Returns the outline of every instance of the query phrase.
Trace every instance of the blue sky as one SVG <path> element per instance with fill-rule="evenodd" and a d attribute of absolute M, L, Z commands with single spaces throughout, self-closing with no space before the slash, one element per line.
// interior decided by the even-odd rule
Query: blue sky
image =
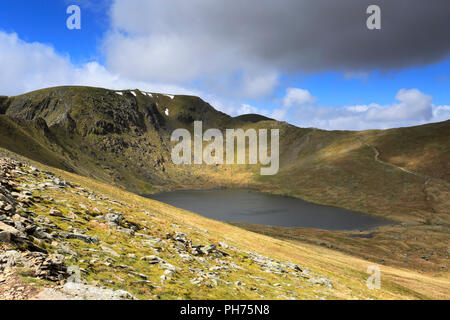
<path fill-rule="evenodd" d="M 21 1 L 1 0 L 0 21 L 0 30 L 10 33 L 13 32 L 17 33 L 22 40 L 29 42 L 39 42 L 53 46 L 58 53 L 70 55 L 72 62 L 76 64 L 97 59 L 101 62 L 102 56 L 99 51 L 102 37 L 107 30 L 109 25 L 108 10 L 109 5 L 105 2 L 94 9 L 92 6 L 83 6 L 84 1 L 42 0 L 29 0 Z M 66 28 L 66 20 L 69 15 L 65 13 L 68 5 L 78 3 L 82 9 L 82 30 L 70 30 Z"/>
<path fill-rule="evenodd" d="M 382 53 L 384 62 L 364 53 L 356 53 L 340 44 L 331 50 L 344 50 L 346 55 L 356 55 L 350 59 L 337 59 L 327 53 L 329 43 L 342 36 L 342 42 L 348 41 L 348 32 L 344 30 L 321 44 L 319 40 L 311 41 L 311 33 L 305 34 L 295 32 L 283 43 L 282 35 L 287 33 L 280 22 L 279 36 L 271 39 L 270 33 L 277 28 L 276 19 L 273 28 L 265 30 L 252 9 L 245 16 L 246 9 L 228 4 L 225 11 L 220 6 L 223 0 L 217 0 L 217 10 L 194 0 L 184 0 L 199 10 L 191 10 L 175 0 L 110 0 L 96 1 L 34 0 L 20 1 L 0 0 L 0 63 L 8 68 L 0 77 L 0 94 L 13 95 L 47 86 L 72 84 L 91 85 L 117 89 L 136 88 L 148 91 L 199 95 L 218 109 L 233 115 L 249 112 L 260 113 L 301 126 L 312 126 L 328 129 L 362 129 L 396 127 L 450 119 L 450 57 L 447 46 L 436 45 L 436 54 L 430 51 L 406 53 L 404 59 Z M 82 30 L 66 29 L 66 7 L 75 3 L 81 7 Z M 350 26 L 360 34 L 349 44 L 358 48 L 358 40 L 373 36 L 375 31 L 367 31 L 365 25 L 365 12 L 361 12 L 361 25 Z M 389 50 L 400 52 L 408 43 L 390 49 L 389 28 L 384 28 L 385 38 L 377 40 Z M 236 28 L 238 14 L 247 19 L 240 28 Z M 318 30 L 318 37 L 326 37 L 331 32 Z M 267 2 L 267 12 L 273 12 L 272 3 Z M 275 46 L 282 49 L 264 54 Z M 260 30 L 262 34 L 251 33 L 252 28 Z M 302 45 L 293 44 L 297 36 Z M 286 0 L 286 6 L 295 5 L 290 0 Z M 324 10 L 323 15 L 333 15 L 330 11 Z M 225 27 L 220 26 L 222 15 Z M 279 13 L 283 21 L 284 11 Z"/>

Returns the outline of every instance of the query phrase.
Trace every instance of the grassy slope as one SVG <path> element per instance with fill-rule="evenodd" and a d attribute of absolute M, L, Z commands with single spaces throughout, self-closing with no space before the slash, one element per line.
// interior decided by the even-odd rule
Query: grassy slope
<path fill-rule="evenodd" d="M 64 160 L 53 150 L 48 147 L 48 140 L 46 141 L 41 133 L 31 124 L 19 124 L 13 121 L 9 118 L 3 115 L 0 115 L 0 126 L 1 146 L 7 149 L 38 161 L 46 163 L 52 166 L 64 169 L 71 169 L 64 164 Z"/>
<path fill-rule="evenodd" d="M 450 181 L 450 173 L 449 169 L 450 157 L 450 145 L 447 138 L 450 136 L 450 128 L 449 121 L 439 123 L 431 124 L 416 127 L 404 128 L 400 130 L 393 129 L 384 131 L 379 131 L 374 135 L 373 144 L 379 148 L 382 155 L 383 160 L 437 179 L 441 179 L 446 181 Z"/>
<path fill-rule="evenodd" d="M 423 174 L 436 172 L 432 177 L 432 184 L 438 185 L 442 191 L 448 190 L 448 181 L 446 177 L 449 167 L 450 146 L 446 138 L 450 133 L 450 121 L 445 123 L 435 124 L 424 127 L 404 128 L 384 131 L 346 132 L 331 132 L 316 130 L 306 132 L 296 128 L 285 134 L 285 148 L 281 160 L 284 165 L 277 176 L 256 178 L 265 184 L 262 188 L 270 191 L 299 197 L 315 202 L 357 210 L 404 222 L 423 222 L 430 217 L 432 211 L 423 191 L 427 177 L 417 176 L 375 161 L 375 154 L 371 146 L 377 147 L 381 154 L 381 159 L 388 161 L 401 154 L 405 162 L 416 163 L 416 167 L 405 167 Z M 435 218 L 442 223 L 448 223 L 448 214 L 450 206 L 448 201 L 435 209 Z M 428 132 L 427 136 L 422 139 L 417 138 L 423 132 Z M 392 163 L 399 165 L 406 164 L 393 161 Z"/>
<path fill-rule="evenodd" d="M 297 197 L 316 203 L 342 207 L 384 217 L 407 224 L 409 239 L 392 241 L 388 237 L 399 237 L 406 232 L 400 226 L 394 230 L 380 229 L 376 238 L 358 241 L 353 239 L 350 245 L 346 235 L 335 233 L 325 236 L 334 248 L 381 263 L 435 272 L 442 267 L 447 267 L 448 254 L 440 246 L 448 236 L 450 201 L 449 165 L 450 161 L 450 121 L 417 127 L 357 132 L 343 131 L 330 131 L 298 128 L 274 121 L 251 123 L 231 118 L 217 111 L 196 97 L 177 96 L 173 99 L 161 94 L 148 95 L 135 90 L 136 97 L 129 91 L 122 91 L 122 97 L 110 90 L 80 87 L 63 87 L 46 89 L 16 97 L 8 110 L 9 117 L 0 116 L 0 146 L 52 166 L 69 170 L 138 193 L 150 193 L 161 190 L 231 187 L 238 186 Z M 234 128 L 279 128 L 281 133 L 281 165 L 279 174 L 271 177 L 260 177 L 258 168 L 246 166 L 209 166 L 201 165 L 176 167 L 171 164 L 169 136 L 173 129 L 183 127 L 191 129 L 193 120 L 204 120 L 205 127 Z M 19 115 L 26 119 L 44 117 L 48 124 L 61 122 L 50 127 L 45 135 L 30 123 L 15 123 L 8 118 Z M 292 239 L 289 230 L 264 230 L 260 227 L 244 226 L 249 229 L 285 239 Z M 70 114 L 76 123 L 77 131 L 71 133 L 65 120 L 66 105 L 74 104 Z M 119 133 L 92 134 L 89 130 L 102 130 L 112 122 L 119 125 Z M 308 244 L 319 238 L 315 230 L 301 230 L 301 236 L 306 236 Z M 388 164 L 400 166 L 420 174 L 412 174 Z M 374 147 L 378 150 L 382 162 L 376 161 Z M 405 258 L 416 247 L 420 248 L 413 256 Z M 166 107 L 170 110 L 169 116 L 163 116 Z M 55 102 L 50 103 L 45 99 L 50 96 Z M 371 253 L 360 252 L 361 246 Z M 301 241 L 301 237 L 294 237 L 296 241 Z M 432 257 L 425 261 L 422 256 Z M 160 119 L 155 124 L 154 117 Z M 441 260 L 443 254 L 447 259 Z"/>
<path fill-rule="evenodd" d="M 450 234 L 446 228 L 441 226 L 403 225 L 387 226 L 364 232 L 352 231 L 331 231 L 292 227 L 288 228 L 237 223 L 232 224 L 245 229 L 287 241 L 303 244 L 311 244 L 353 255 L 380 265 L 391 266 L 402 268 L 406 268 L 436 277 L 448 277 L 448 244 L 450 240 Z"/>
<path fill-rule="evenodd" d="M 121 201 L 128 209 L 123 213 L 126 219 L 135 222 L 154 225 L 149 234 L 153 236 L 159 236 L 174 229 L 174 224 L 179 226 L 174 230 L 184 232 L 201 242 L 215 243 L 222 241 L 245 250 L 256 251 L 261 254 L 280 260 L 293 262 L 333 280 L 334 288 L 329 290 L 310 286 L 301 279 L 285 278 L 281 280 L 275 275 L 260 272 L 253 265 L 246 265 L 249 271 L 232 273 L 227 280 L 238 280 L 253 281 L 248 278 L 249 274 L 266 278 L 269 283 L 282 282 L 282 286 L 256 293 L 248 289 L 230 290 L 230 285 L 220 285 L 214 289 L 189 285 L 189 275 L 181 273 L 179 280 L 185 280 L 183 286 L 176 282 L 168 282 L 163 289 L 150 289 L 137 285 L 131 285 L 131 280 L 125 271 L 112 272 L 121 279 L 125 278 L 125 282 L 114 282 L 113 287 L 129 290 L 141 298 L 160 296 L 167 299 L 179 297 L 198 299 L 199 298 L 261 298 L 257 295 L 264 293 L 265 298 L 275 298 L 279 295 L 294 292 L 297 298 L 315 299 L 327 292 L 325 298 L 353 299 L 357 298 L 388 299 L 449 299 L 448 290 L 450 283 L 448 276 L 432 277 L 401 268 L 382 267 L 382 290 L 369 290 L 365 284 L 367 277 L 366 270 L 370 262 L 318 246 L 284 241 L 251 232 L 160 203 L 85 177 L 50 167 L 31 161 L 32 164 L 43 170 L 51 170 L 59 176 L 104 196 Z M 124 254 L 131 252 L 143 255 L 147 249 L 126 236 L 112 232 L 103 226 L 91 223 L 88 229 L 90 235 L 97 235 L 100 239 Z M 101 283 L 103 279 L 115 279 L 111 272 L 100 265 L 90 265 L 87 279 L 92 283 Z M 160 272 L 137 262 L 131 265 L 138 270 L 150 276 L 150 280 L 157 281 Z M 84 249 L 96 248 L 72 239 L 71 247 L 79 253 L 83 259 L 89 259 Z M 64 199 L 74 206 L 82 202 L 89 206 L 98 205 L 87 200 L 65 195 Z M 38 213 L 47 215 L 47 210 L 41 202 Z M 59 200 L 61 196 L 57 191 L 50 191 L 52 198 Z M 245 263 L 241 258 L 232 256 L 236 262 Z M 56 223 L 66 229 L 65 223 L 60 221 Z M 142 213 L 151 212 L 151 219 Z M 126 259 L 120 261 L 127 264 L 133 263 Z M 65 213 L 67 209 L 63 205 L 60 209 Z M 248 286 L 261 284 L 249 282 Z M 174 259 L 168 261 L 180 265 Z"/>

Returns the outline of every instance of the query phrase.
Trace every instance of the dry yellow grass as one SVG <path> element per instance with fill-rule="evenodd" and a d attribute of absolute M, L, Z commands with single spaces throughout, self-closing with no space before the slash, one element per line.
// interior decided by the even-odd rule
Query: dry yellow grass
<path fill-rule="evenodd" d="M 351 299 L 359 292 L 375 299 L 450 299 L 450 279 L 447 274 L 433 277 L 429 275 L 424 275 L 410 270 L 385 266 L 380 266 L 381 270 L 382 284 L 381 290 L 369 290 L 366 286 L 365 282 L 369 275 L 366 272 L 368 266 L 373 263 L 343 253 L 318 246 L 306 244 L 300 244 L 281 240 L 248 231 L 217 221 L 149 199 L 128 192 L 96 181 L 60 170 L 54 170 L 64 178 L 121 201 L 139 206 L 159 213 L 182 224 L 190 225 L 202 229 L 208 230 L 211 239 L 224 240 L 233 245 L 278 259 L 294 262 L 326 275 L 330 275 L 338 282 L 334 291 L 336 298 Z"/>
<path fill-rule="evenodd" d="M 213 242 L 225 241 L 231 245 L 247 250 L 257 252 L 275 259 L 293 262 L 333 279 L 334 287 L 332 291 L 334 299 L 352 299 L 364 297 L 374 299 L 450 299 L 450 278 L 448 273 L 433 276 L 398 267 L 380 266 L 381 272 L 381 290 L 370 290 L 366 285 L 366 281 L 369 276 L 366 268 L 374 263 L 337 251 L 314 245 L 290 241 L 285 241 L 249 231 L 224 223 L 206 218 L 191 212 L 179 209 L 94 180 L 61 170 L 49 167 L 33 161 L 25 160 L 42 170 L 50 170 L 64 179 L 81 185 L 96 192 L 130 205 L 134 207 L 152 211 L 172 222 L 207 230 L 209 240 Z"/>

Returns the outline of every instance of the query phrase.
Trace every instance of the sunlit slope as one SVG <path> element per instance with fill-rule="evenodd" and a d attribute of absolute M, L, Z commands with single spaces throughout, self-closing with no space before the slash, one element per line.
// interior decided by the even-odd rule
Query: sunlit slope
<path fill-rule="evenodd" d="M 361 132 L 341 131 L 326 131 L 314 129 L 303 129 L 289 126 L 284 128 L 280 139 L 281 148 L 281 165 L 279 174 L 272 176 L 260 176 L 255 173 L 255 180 L 260 182 L 260 188 L 266 191 L 299 197 L 310 201 L 367 212 L 399 221 L 435 222 L 448 223 L 450 205 L 448 196 L 450 189 L 447 177 L 450 170 L 450 144 L 447 138 L 450 134 L 450 121 L 417 127 L 393 129 L 385 131 L 365 131 Z M 269 123 L 263 122 L 257 125 L 264 126 Z"/>
<path fill-rule="evenodd" d="M 85 216 L 91 220 L 87 225 L 77 224 L 75 228 L 85 228 L 85 235 L 96 236 L 101 240 L 99 244 L 87 244 L 77 240 L 66 240 L 79 257 L 72 262 L 82 266 L 88 283 L 108 283 L 108 287 L 126 290 L 141 298 L 154 298 L 174 299 L 178 298 L 205 299 L 285 299 L 290 297 L 298 299 L 425 299 L 429 298 L 448 299 L 449 279 L 444 277 L 432 277 L 401 269 L 381 266 L 381 290 L 371 290 L 366 286 L 367 268 L 373 263 L 318 246 L 294 244 L 250 232 L 148 199 L 91 179 L 42 165 L 31 160 L 34 166 L 46 172 L 51 171 L 61 178 L 83 188 L 91 195 L 85 198 L 82 193 L 55 189 L 43 190 L 38 196 L 51 200 L 36 204 L 35 212 L 50 219 L 64 230 L 70 227 L 70 222 L 48 214 L 48 206 L 61 210 L 64 217 L 67 213 L 66 203 L 77 209 L 77 219 Z M 217 267 L 218 260 L 206 257 L 197 261 L 186 262 L 176 252 L 175 247 L 160 251 L 158 255 L 178 268 L 175 275 L 161 284 L 160 275 L 165 271 L 128 256 L 132 254 L 140 257 L 153 252 L 144 239 L 165 238 L 166 233 L 172 234 L 182 232 L 196 243 L 217 244 L 224 242 L 236 249 L 220 248 L 231 255 L 220 259 L 245 269 L 235 268 L 231 272 L 220 271 L 220 278 L 228 282 L 218 281 L 216 285 L 208 286 L 191 283 L 197 276 L 191 270 Z M 122 213 L 125 220 L 142 229 L 135 235 L 128 235 L 97 221 L 93 214 L 94 207 L 101 211 L 111 204 Z M 296 276 L 264 270 L 249 257 L 249 252 L 257 253 L 275 261 L 298 264 L 305 271 Z M 113 248 L 121 257 L 114 256 L 108 251 L 102 252 L 95 263 L 88 262 L 91 255 L 105 246 Z M 148 281 L 136 281 L 140 274 L 148 276 Z M 102 264 L 103 260 L 116 262 L 109 266 Z M 40 174 L 33 174 L 32 180 L 40 180 Z M 115 264 L 120 264 L 120 269 L 111 269 Z M 326 278 L 331 284 L 319 282 Z M 29 178 L 22 174 L 20 180 Z M 52 252 L 52 244 L 46 248 Z M 238 281 L 246 285 L 235 285 Z"/>

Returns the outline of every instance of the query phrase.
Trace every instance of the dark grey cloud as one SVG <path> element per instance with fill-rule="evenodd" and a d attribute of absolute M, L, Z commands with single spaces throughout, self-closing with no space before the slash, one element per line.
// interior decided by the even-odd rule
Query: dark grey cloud
<path fill-rule="evenodd" d="M 222 0 L 116 0 L 113 10 L 113 22 L 115 26 L 140 39 L 145 36 L 169 36 L 187 40 L 193 48 L 201 46 L 202 55 L 196 54 L 199 59 L 210 60 L 231 58 L 230 64 L 238 58 L 252 65 L 268 65 L 279 71 L 286 72 L 328 70 L 363 71 L 375 68 L 392 69 L 432 63 L 448 56 L 450 52 L 450 0 L 444 0 L 273 0 L 242 0 L 238 1 Z M 380 5 L 382 12 L 382 30 L 371 31 L 366 28 L 366 9 L 371 4 Z M 174 44 L 175 53 L 183 53 L 184 47 L 180 52 Z M 223 52 L 234 52 L 224 56 Z"/>

